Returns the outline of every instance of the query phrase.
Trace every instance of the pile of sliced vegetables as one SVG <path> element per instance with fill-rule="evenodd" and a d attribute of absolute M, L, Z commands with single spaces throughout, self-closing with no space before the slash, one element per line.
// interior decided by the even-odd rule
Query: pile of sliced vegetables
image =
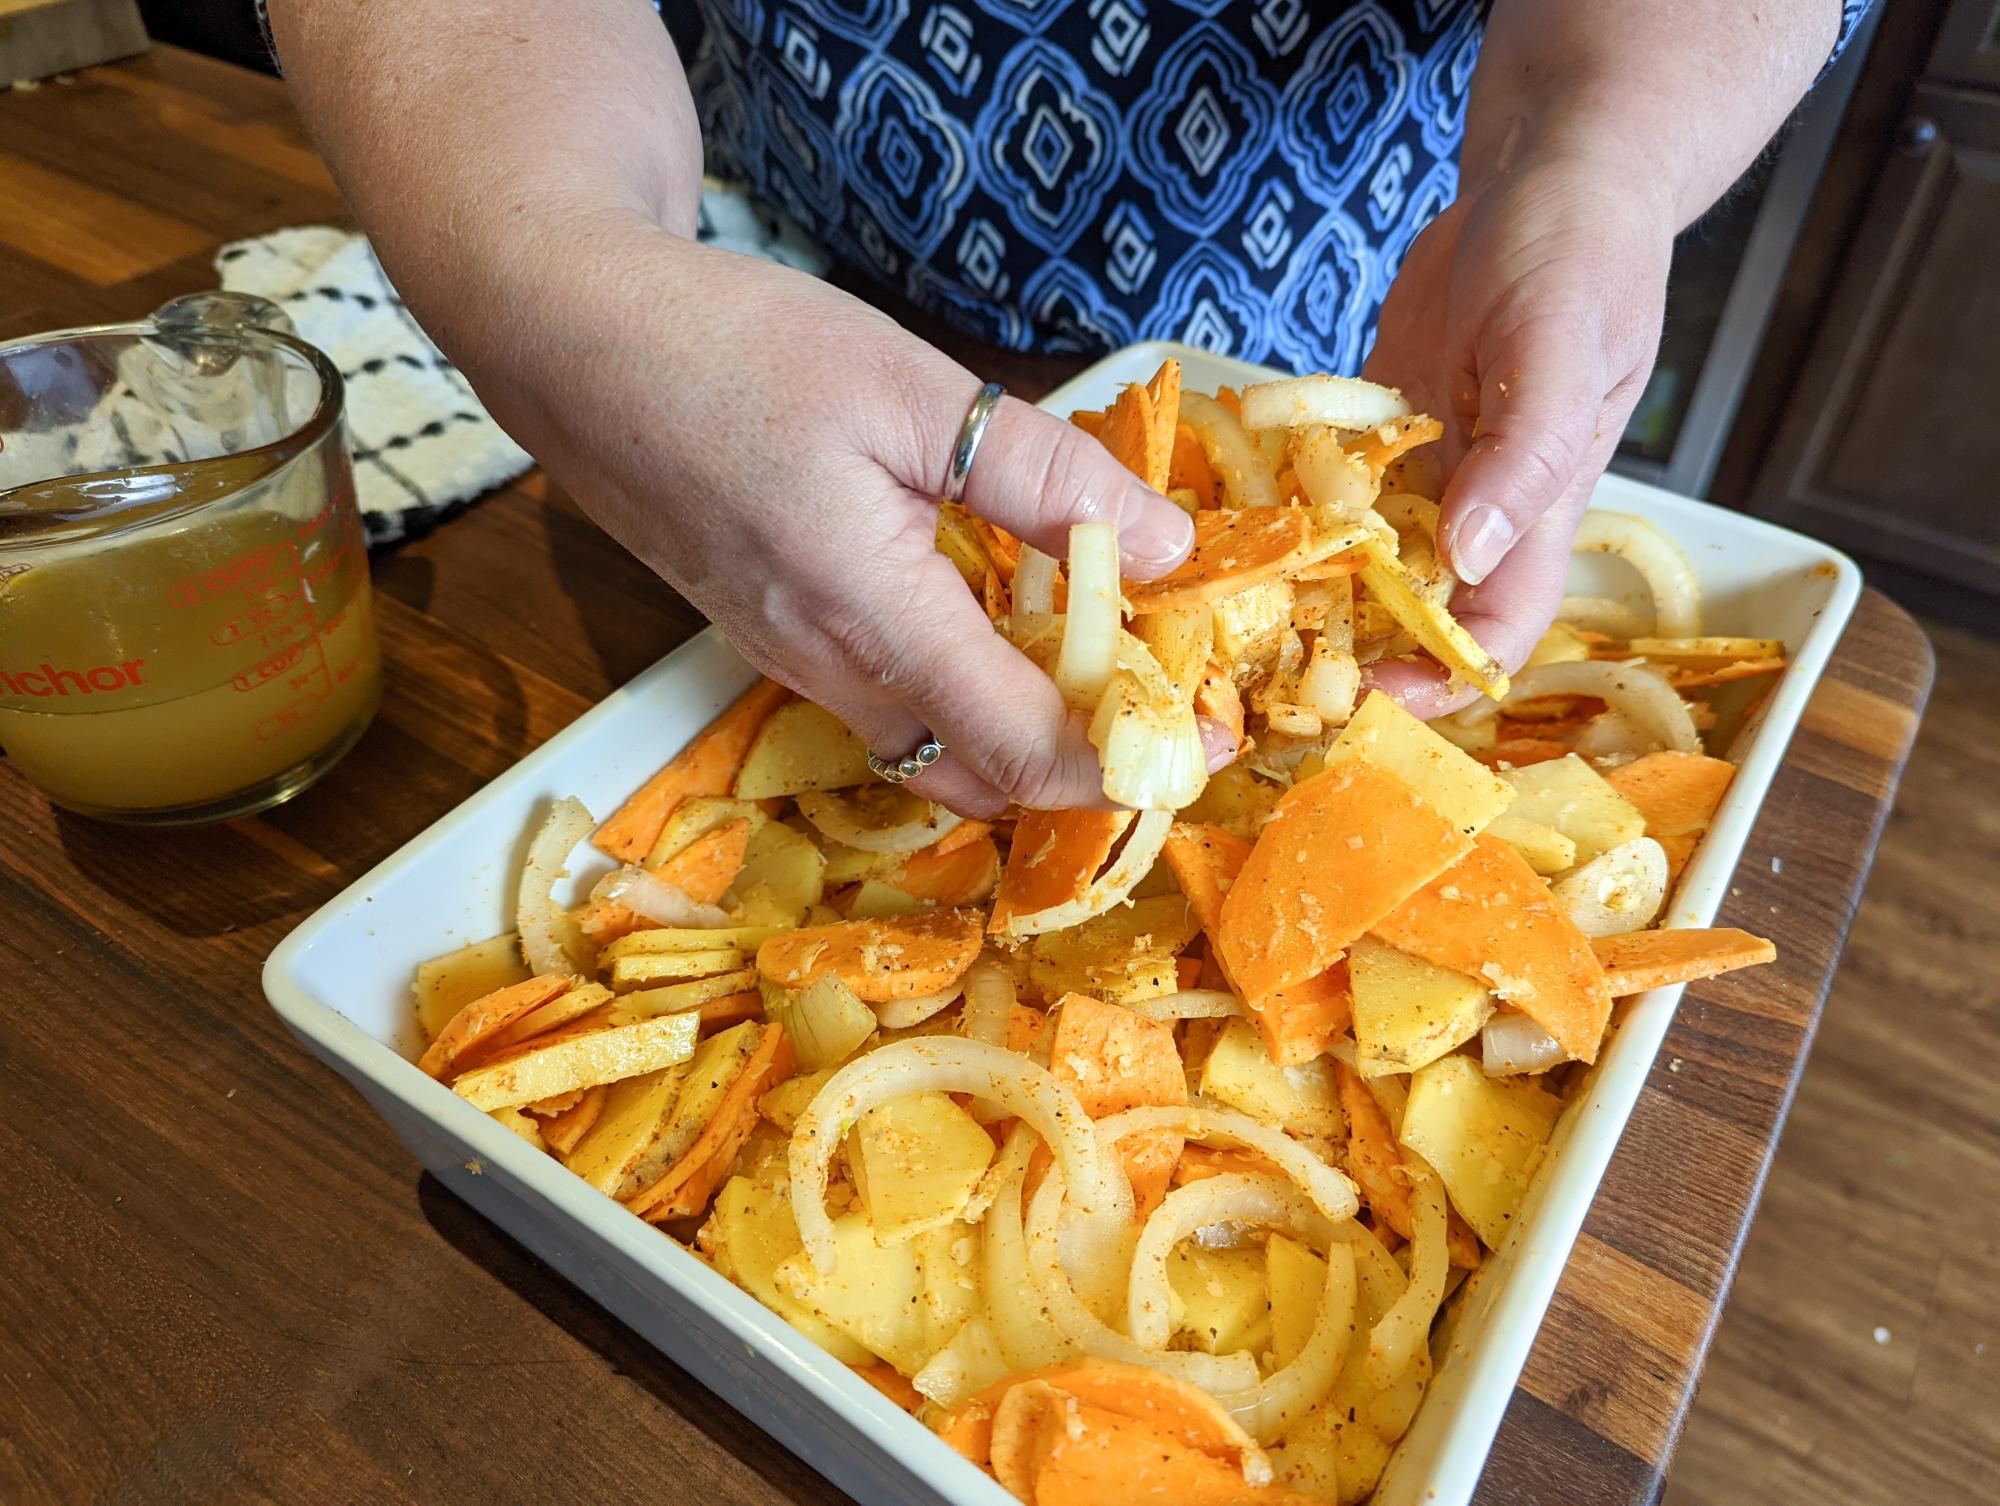
<path fill-rule="evenodd" d="M 1119 812 L 1024 812 L 977 823 L 870 779 L 862 745 L 830 715 L 765 682 L 752 688 L 596 830 L 580 802 L 557 801 L 528 847 L 514 931 L 425 963 L 416 978 L 423 1070 L 694 1251 L 1032 1503 L 1097 1506 L 1134 1499 L 1355 1502 L 1366 1499 L 1427 1389 L 1434 1330 L 1507 1237 L 1555 1127 L 1626 995 L 1771 959 L 1771 945 L 1739 931 L 1650 930 L 1727 790 L 1734 767 L 1713 755 L 1784 661 L 1780 644 L 1703 636 L 1694 577 L 1671 543 L 1637 519 L 1594 519 L 1579 543 L 1626 559 L 1649 604 L 1592 600 L 1553 630 L 1513 683 L 1457 628 L 1413 449 L 1439 432 L 1387 390 L 1323 376 L 1211 397 L 1182 393 L 1173 365 L 1084 423 L 1195 514 L 1195 555 L 1162 582 L 1120 582 L 1115 536 L 1079 527 L 1064 565 L 947 509 L 939 536 L 1002 628 L 1089 718 Z M 1429 727 L 1359 684 L 1374 657 L 1429 651 L 1489 699 Z M 586 837 L 615 865 L 574 905 L 555 896 Z M 1229 721 L 1246 751 L 1207 779 L 1196 715 Z"/>

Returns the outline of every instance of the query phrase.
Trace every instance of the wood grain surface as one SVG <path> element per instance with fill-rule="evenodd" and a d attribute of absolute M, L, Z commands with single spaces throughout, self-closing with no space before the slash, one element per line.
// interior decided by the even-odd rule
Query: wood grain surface
<path fill-rule="evenodd" d="M 0 1500 L 74 1502 L 606 1500 L 672 1492 L 719 1502 L 829 1501 L 831 1488 L 427 1178 L 355 1095 L 292 1045 L 259 994 L 257 968 L 280 936 L 337 890 L 699 627 L 699 616 L 601 534 L 560 490 L 534 475 L 374 562 L 388 675 L 381 716 L 354 753 L 301 799 L 259 818 L 186 833 L 119 830 L 56 813 L 2 762 L 0 769 Z M 1612 1167 L 1498 1438 L 1480 1499 L 1497 1503 L 1649 1501 L 1658 1495 L 1931 678 L 1929 650 L 1906 613 L 1869 593 L 1777 782 L 1722 919 L 1778 938 L 1777 965 L 1692 988 Z M 223 240 L 340 213 L 270 81 L 160 48 L 60 86 L 0 98 L 0 182 L 56 184 L 0 219 L 0 336 L 140 313 L 212 280 L 207 251 Z M 1070 368 L 960 350 L 1030 397 Z"/>

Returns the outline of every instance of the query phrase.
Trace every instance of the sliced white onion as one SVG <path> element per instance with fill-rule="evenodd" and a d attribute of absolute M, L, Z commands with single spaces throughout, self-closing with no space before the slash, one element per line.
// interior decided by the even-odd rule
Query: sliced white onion
<path fill-rule="evenodd" d="M 933 844 L 959 826 L 964 818 L 940 805 L 922 801 L 923 812 L 908 820 L 886 828 L 870 824 L 847 796 L 833 791 L 806 791 L 795 796 L 800 813 L 824 835 L 845 845 L 876 854 L 910 853 Z"/>
<path fill-rule="evenodd" d="M 1190 425 L 1211 467 L 1223 484 L 1227 505 L 1235 507 L 1276 505 L 1279 500 L 1273 468 L 1262 447 L 1248 435 L 1236 415 L 1210 395 L 1183 391 L 1180 401 L 1179 418 Z"/>
<path fill-rule="evenodd" d="M 1298 690 L 1301 701 L 1316 712 L 1328 725 L 1341 726 L 1352 716 L 1360 687 L 1360 667 L 1351 650 L 1343 651 L 1323 632 L 1316 640 L 1309 662 L 1299 681 Z M 1351 643 L 1351 624 L 1348 635 Z"/>
<path fill-rule="evenodd" d="M 1661 843 L 1650 837 L 1640 837 L 1606 850 L 1552 883 L 1552 893 L 1578 927 L 1590 938 L 1629 934 L 1650 925 L 1666 902 L 1669 868 Z"/>
<path fill-rule="evenodd" d="M 1326 1223 L 1301 1193 L 1286 1183 L 1266 1175 L 1223 1173 L 1170 1190 L 1144 1223 L 1132 1253 L 1126 1300 L 1126 1333 L 1142 1347 L 1165 1349 L 1173 1335 L 1168 1261 L 1174 1247 L 1198 1230 L 1224 1223 L 1291 1230 L 1323 1250 L 1331 1237 Z"/>
<path fill-rule="evenodd" d="M 1305 424 L 1325 424 L 1352 431 L 1368 430 L 1411 414 L 1411 408 L 1399 390 L 1366 381 L 1321 373 L 1247 386 L 1241 393 L 1242 425 L 1249 430 L 1296 427 Z"/>
<path fill-rule="evenodd" d="M 1690 562 L 1675 543 L 1655 525 L 1636 516 L 1593 509 L 1587 512 L 1572 542 L 1572 551 L 1613 553 L 1634 567 L 1646 582 L 1654 605 L 1654 635 L 1669 637 L 1693 637 L 1702 634 L 1700 586 Z"/>
<path fill-rule="evenodd" d="M 1089 711 L 1097 705 L 1117 663 L 1120 611 L 1119 569 L 1116 526 L 1108 523 L 1074 524 L 1070 530 L 1067 604 L 1062 638 L 1052 678 L 1073 709 Z"/>
<path fill-rule="evenodd" d="M 1188 1139 L 1204 1142 L 1223 1141 L 1261 1154 L 1295 1182 L 1328 1220 L 1335 1223 L 1352 1218 L 1359 1209 L 1358 1191 L 1345 1174 L 1327 1164 L 1283 1131 L 1242 1113 L 1201 1104 L 1178 1106 L 1147 1106 L 1130 1109 L 1097 1121 L 1098 1133 L 1114 1144 L 1128 1136 L 1150 1130 L 1178 1130 Z"/>
<path fill-rule="evenodd" d="M 1005 934 L 1017 936 L 1043 934 L 1076 925 L 1124 901 L 1131 890 L 1153 869 L 1175 817 L 1171 810 L 1148 810 L 1138 814 L 1116 859 L 1080 897 L 1030 914 L 1011 916 L 1004 925 Z"/>
<path fill-rule="evenodd" d="M 1411 1174 L 1411 1256 L 1407 1286 L 1372 1330 L 1366 1362 L 1368 1376 L 1377 1389 L 1385 1389 L 1403 1372 L 1426 1335 L 1443 1296 L 1448 1269 L 1446 1201 L 1442 1183 L 1437 1174 L 1406 1151 L 1405 1162 Z"/>
<path fill-rule="evenodd" d="M 999 1180 L 982 1224 L 981 1267 L 982 1289 L 988 1320 L 1010 1371 L 1030 1370 L 1057 1362 L 1080 1352 L 1062 1333 L 1040 1295 L 1039 1285 L 1029 1271 L 1022 1205 L 1023 1184 L 1035 1136 L 1025 1124 L 1015 1126 L 996 1166 L 1004 1162 L 1008 1170 Z"/>
<path fill-rule="evenodd" d="M 1015 979 L 1005 966 L 990 956 L 979 959 L 967 971 L 963 979 L 965 1002 L 960 1014 L 959 1029 L 964 1038 L 1006 1048 L 1011 1020 L 1016 1001 Z M 989 1098 L 972 1099 L 969 1110 L 980 1123 L 992 1123 L 1006 1116 L 1005 1108 Z"/>
<path fill-rule="evenodd" d="M 883 1028 L 891 1030 L 908 1029 L 920 1024 L 937 1014 L 959 998 L 962 988 L 957 982 L 933 993 L 878 1003 L 871 1006 L 877 1020 Z"/>
<path fill-rule="evenodd" d="M 1110 677 L 1087 733 L 1099 751 L 1103 792 L 1109 801 L 1135 809 L 1173 812 L 1195 802 L 1207 783 L 1206 757 L 1192 703 L 1162 678 L 1162 687 L 1151 687 L 1131 669 L 1120 668 Z"/>
<path fill-rule="evenodd" d="M 730 926 L 735 922 L 728 912 L 720 907 L 693 899 L 685 890 L 649 870 L 628 864 L 604 876 L 591 891 L 591 899 L 620 903 L 658 927 L 705 929 Z"/>
<path fill-rule="evenodd" d="M 1482 1062 L 1486 1076 L 1501 1076 L 1540 1073 L 1568 1059 L 1567 1052 L 1544 1027 L 1525 1014 L 1497 1010 L 1481 1029 Z"/>
<path fill-rule="evenodd" d="M 1318 1314 L 1306 1343 L 1292 1361 L 1255 1386 L 1219 1398 L 1239 1424 L 1261 1443 L 1272 1443 L 1334 1390 L 1346 1361 L 1355 1324 L 1358 1288 L 1356 1264 L 1344 1244 L 1326 1246 L 1327 1274 Z"/>
<path fill-rule="evenodd" d="M 928 1361 L 911 1380 L 914 1390 L 941 1408 L 955 1409 L 974 1395 L 1005 1378 L 1010 1368 L 987 1321 L 976 1313 L 961 1325 L 951 1340 Z"/>
<path fill-rule="evenodd" d="M 1573 751 L 1601 766 L 1631 760 L 1651 750 L 1651 743 L 1644 729 L 1632 718 L 1622 711 L 1608 709 L 1589 720 L 1572 744 Z"/>
<path fill-rule="evenodd" d="M 1330 426 L 1314 426 L 1301 432 L 1292 450 L 1293 471 L 1309 502 L 1345 521 L 1365 520 L 1379 490 L 1379 477 L 1341 443 L 1341 432 Z"/>
<path fill-rule="evenodd" d="M 1133 1002 L 1127 1006 L 1135 1013 L 1154 1021 L 1171 1022 L 1186 1019 L 1226 1018 L 1244 1015 L 1245 1009 L 1239 997 L 1225 990 L 1193 989 Z"/>
<path fill-rule="evenodd" d="M 846 1065 L 825 1084 L 795 1126 L 787 1155 L 794 1215 L 806 1251 L 821 1276 L 832 1273 L 836 1251 L 824 1197 L 832 1156 L 856 1120 L 879 1103 L 926 1090 L 978 1094 L 995 1099 L 1035 1129 L 1049 1144 L 1080 1212 L 1096 1212 L 1104 1194 L 1091 1122 L 1075 1093 L 1046 1069 L 1003 1047 L 941 1035 L 915 1038 L 888 1044 Z"/>
<path fill-rule="evenodd" d="M 1508 694 L 1499 702 L 1476 703 L 1458 714 L 1458 726 L 1473 727 L 1493 721 L 1506 707 L 1547 695 L 1595 696 L 1626 716 L 1652 746 L 1682 752 L 1700 752 L 1701 743 L 1688 704 L 1666 678 L 1656 670 L 1638 661 L 1572 661 L 1540 665 L 1514 675 Z"/>
<path fill-rule="evenodd" d="M 1030 1126 L 1016 1120 L 1009 1129 L 1000 1151 L 980 1178 L 960 1215 L 962 1221 L 977 1225 L 1000 1195 L 1009 1177 L 1018 1180 L 1024 1177 L 1034 1150 L 1041 1142 Z M 1017 1207 L 1016 1222 L 1020 1221 Z"/>
<path fill-rule="evenodd" d="M 1575 628 L 1602 633 L 1612 638 L 1625 639 L 1647 636 L 1652 628 L 1649 619 L 1622 601 L 1601 596 L 1564 596 L 1556 615 L 1559 621 Z"/>
<path fill-rule="evenodd" d="M 1095 1213 L 1085 1214 L 1066 1205 L 1058 1221 L 1058 1239 L 1061 1264 L 1075 1292 L 1092 1312 L 1109 1323 L 1122 1312 L 1132 1249 L 1139 1232 L 1131 1183 L 1115 1147 L 1099 1138 L 1100 1183 L 1107 1191 L 1102 1205 Z"/>
<path fill-rule="evenodd" d="M 1055 558 L 1031 546 L 1023 545 L 1013 581 L 1012 621 L 1017 640 L 1024 635 L 1030 622 L 1053 615 L 1059 563 Z"/>
<path fill-rule="evenodd" d="M 1067 1341 L 1086 1354 L 1150 1367 L 1170 1373 L 1216 1395 L 1256 1384 L 1257 1370 L 1255 1358 L 1245 1352 L 1219 1356 L 1144 1348 L 1109 1326 L 1090 1309 L 1074 1289 L 1061 1257 L 1058 1223 L 1065 1201 L 1063 1184 L 1052 1174 L 1039 1187 L 1026 1220 L 1026 1235 L 1029 1270 L 1048 1313 Z M 988 1222 L 1002 1213 L 997 1202 Z"/>
<path fill-rule="evenodd" d="M 534 974 L 587 972 L 589 949 L 574 916 L 554 902 L 551 890 L 565 874 L 569 854 L 592 833 L 595 824 L 589 810 L 574 796 L 557 800 L 530 843 L 517 890 L 516 921 L 524 958 Z"/>

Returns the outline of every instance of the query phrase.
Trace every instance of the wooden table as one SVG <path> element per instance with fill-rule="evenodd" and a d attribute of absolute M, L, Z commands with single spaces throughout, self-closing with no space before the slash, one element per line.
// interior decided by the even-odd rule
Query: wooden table
<path fill-rule="evenodd" d="M 388 686 L 379 721 L 352 755 L 299 801 L 250 821 L 184 833 L 114 829 L 57 813 L 0 763 L 0 1501 L 594 1500 L 674 1493 L 713 1502 L 828 1501 L 828 1485 L 428 1179 L 353 1093 L 294 1046 L 261 999 L 257 969 L 282 934 L 336 891 L 699 627 L 699 616 L 601 534 L 560 491 L 533 474 L 433 533 L 374 560 Z M 1721 920 L 1777 937 L 1779 964 L 1690 989 L 1499 1433 L 1480 1499 L 1497 1503 L 1642 1502 L 1657 1495 L 1931 679 L 1928 645 L 1899 607 L 1868 593 L 1772 792 Z M 0 336 L 146 312 L 171 295 L 214 284 L 208 256 L 225 239 L 339 216 L 338 202 L 272 80 L 163 49 L 38 91 L 0 96 Z M 1062 365 L 987 361 L 1019 391 L 1045 390 Z"/>

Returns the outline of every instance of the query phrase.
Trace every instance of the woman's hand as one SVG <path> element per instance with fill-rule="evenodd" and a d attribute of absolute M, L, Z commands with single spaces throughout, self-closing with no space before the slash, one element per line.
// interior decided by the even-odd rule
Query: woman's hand
<path fill-rule="evenodd" d="M 1030 806 L 1102 806 L 1101 770 L 1083 729 L 1049 679 L 996 632 L 954 568 L 933 546 L 938 492 L 979 378 L 859 301 L 792 270 L 692 244 L 645 225 L 622 223 L 563 252 L 573 258 L 562 304 L 532 312 L 487 381 L 472 373 L 502 419 L 601 523 L 709 616 L 759 669 L 829 708 L 881 755 L 904 756 L 931 732 L 949 752 L 912 787 L 968 815 L 999 815 L 1009 798 Z M 1061 558 L 1072 523 L 1115 521 L 1127 575 L 1152 579 L 1181 562 L 1193 540 L 1187 515 L 1138 481 L 1083 431 L 1008 397 L 987 429 L 963 497 L 973 513 Z"/>
<path fill-rule="evenodd" d="M 1403 388 L 1415 408 L 1440 416 L 1446 426 L 1441 458 L 1450 479 L 1443 496 L 1439 543 L 1463 581 L 1452 610 L 1481 643 L 1511 669 L 1519 668 L 1553 618 L 1563 591 L 1570 540 L 1651 371 L 1661 327 L 1673 232 L 1673 205 L 1641 175 L 1583 161 L 1529 159 L 1445 210 L 1414 242 L 1387 297 L 1367 375 Z M 1464 703 L 1435 664 L 1411 660 L 1376 665 L 1371 679 L 1423 715 Z"/>

